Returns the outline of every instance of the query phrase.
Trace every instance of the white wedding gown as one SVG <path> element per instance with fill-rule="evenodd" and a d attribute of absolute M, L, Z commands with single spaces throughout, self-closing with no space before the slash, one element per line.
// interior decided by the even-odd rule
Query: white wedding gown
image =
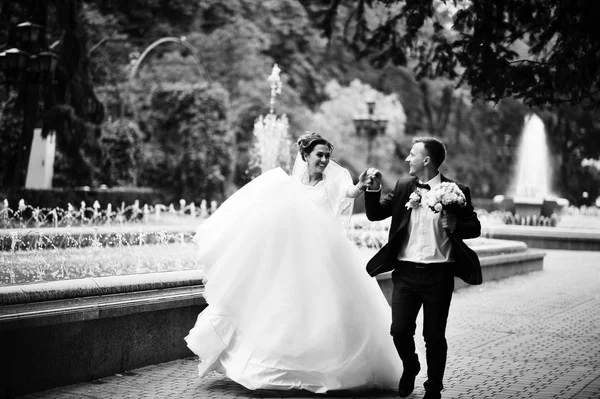
<path fill-rule="evenodd" d="M 263 174 L 236 192 L 208 219 L 200 226 L 194 239 L 199 247 L 200 259 L 206 274 L 205 298 L 209 306 L 199 314 L 196 324 L 185 339 L 189 348 L 200 358 L 199 373 L 202 377 L 214 369 L 249 389 L 304 389 L 317 393 L 336 390 L 382 388 L 396 390 L 402 371 L 402 366 L 389 332 L 391 320 L 390 308 L 377 283 L 365 270 L 367 259 L 347 237 L 339 221 L 334 215 L 322 185 L 307 186 L 278 168 Z"/>

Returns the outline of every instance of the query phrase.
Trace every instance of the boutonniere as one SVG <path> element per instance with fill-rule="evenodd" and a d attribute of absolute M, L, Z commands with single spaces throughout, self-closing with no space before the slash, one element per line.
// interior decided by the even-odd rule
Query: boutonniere
<path fill-rule="evenodd" d="M 416 188 L 413 193 L 410 194 L 409 199 L 405 206 L 407 210 L 414 209 L 418 208 L 420 205 L 422 197 L 418 189 Z"/>

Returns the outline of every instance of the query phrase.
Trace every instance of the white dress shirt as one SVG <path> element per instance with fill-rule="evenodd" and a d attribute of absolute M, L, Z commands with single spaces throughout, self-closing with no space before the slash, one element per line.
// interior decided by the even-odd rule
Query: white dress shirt
<path fill-rule="evenodd" d="M 441 213 L 436 213 L 427 207 L 422 200 L 417 208 L 412 209 L 408 225 L 408 232 L 399 252 L 398 259 L 402 261 L 407 261 L 419 263 L 430 263 L 453 262 L 451 243 L 441 223 Z M 432 188 L 441 183 L 441 176 L 439 173 L 426 183 Z M 423 188 L 417 188 L 423 199 L 429 190 Z"/>

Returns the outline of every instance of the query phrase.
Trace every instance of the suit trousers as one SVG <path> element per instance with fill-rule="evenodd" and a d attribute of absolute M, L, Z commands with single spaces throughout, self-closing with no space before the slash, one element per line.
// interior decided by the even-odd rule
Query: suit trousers
<path fill-rule="evenodd" d="M 446 363 L 447 351 L 447 342 L 445 336 L 447 321 L 454 285 L 454 277 L 451 263 L 444 263 L 428 264 L 403 261 L 398 262 L 392 274 L 393 285 L 392 302 L 392 316 L 391 335 L 406 372 L 414 374 L 418 373 L 420 366 L 415 348 L 414 336 L 416 328 L 416 321 L 419 311 L 423 306 L 423 335 L 426 346 L 427 380 L 424 385 L 426 390 L 441 392 L 443 388 L 442 382 Z"/>

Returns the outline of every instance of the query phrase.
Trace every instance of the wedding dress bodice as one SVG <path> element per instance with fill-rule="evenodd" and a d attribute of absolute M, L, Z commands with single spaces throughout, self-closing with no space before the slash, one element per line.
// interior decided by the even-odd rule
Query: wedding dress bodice
<path fill-rule="evenodd" d="M 344 170 L 347 173 L 340 175 L 339 173 L 334 182 L 332 177 L 325 175 L 323 180 L 319 181 L 316 185 L 312 186 L 302 183 L 302 179 L 306 176 L 292 176 L 303 188 L 310 200 L 321 206 L 325 206 L 327 210 L 337 217 L 343 222 L 349 221 L 352 212 L 353 204 L 353 199 L 348 197 L 347 193 L 353 182 L 348 172 Z"/>
<path fill-rule="evenodd" d="M 335 210 L 336 198 L 332 194 L 327 191 L 327 188 L 322 179 L 317 184 L 313 186 L 309 185 L 299 182 L 303 189 L 306 193 L 306 198 L 320 206 L 324 206 L 327 211 L 335 215 Z"/>

